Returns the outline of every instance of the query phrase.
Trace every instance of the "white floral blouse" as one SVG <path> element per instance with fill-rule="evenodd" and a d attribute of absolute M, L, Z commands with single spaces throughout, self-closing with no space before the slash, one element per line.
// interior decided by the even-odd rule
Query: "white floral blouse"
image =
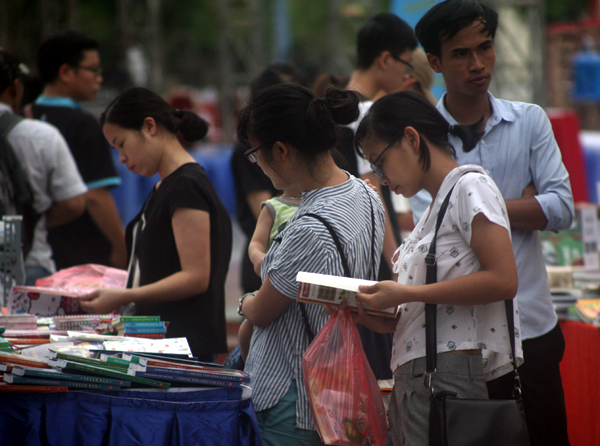
<path fill-rule="evenodd" d="M 436 249 L 438 282 L 452 279 L 479 271 L 480 264 L 470 245 L 472 219 L 481 212 L 488 220 L 505 228 L 510 236 L 510 227 L 504 201 L 501 194 L 493 181 L 480 166 L 464 165 L 454 169 L 446 176 L 435 199 L 430 206 L 432 213 L 426 212 L 411 234 L 396 251 L 394 269 L 399 275 L 399 283 L 411 285 L 426 284 L 426 272 L 425 257 L 434 234 L 438 211 L 447 194 L 455 183 L 444 219 L 438 233 Z M 438 352 L 468 349 L 482 349 L 486 379 L 491 380 L 509 372 L 512 368 L 510 361 L 510 348 L 504 301 L 481 305 L 437 305 L 437 332 Z M 411 360 L 425 356 L 425 303 L 414 302 L 401 305 L 401 315 L 395 331 L 391 366 L 393 370 Z M 517 357 L 520 365 L 522 356 L 517 301 L 513 299 Z"/>

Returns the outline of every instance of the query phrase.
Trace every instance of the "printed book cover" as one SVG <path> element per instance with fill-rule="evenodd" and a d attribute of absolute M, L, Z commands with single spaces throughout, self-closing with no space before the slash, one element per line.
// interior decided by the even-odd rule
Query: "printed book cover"
<path fill-rule="evenodd" d="M 20 376 L 8 373 L 5 373 L 3 377 L 4 381 L 10 384 L 38 385 L 47 386 L 66 386 L 70 388 L 93 390 L 119 390 L 122 388 L 116 385 L 77 381 L 61 381 L 53 379 L 28 377 Z"/>
<path fill-rule="evenodd" d="M 203 378 L 218 380 L 238 382 L 239 383 L 250 383 L 250 377 L 246 372 L 229 369 L 215 369 L 199 367 L 197 368 L 180 368 L 153 366 L 143 366 L 138 364 L 132 363 L 129 367 L 128 373 L 139 372 L 155 373 L 169 375 L 176 375 Z"/>
<path fill-rule="evenodd" d="M 347 299 L 348 307 L 355 312 L 357 305 L 355 296 L 359 289 L 359 285 L 370 285 L 378 283 L 374 281 L 313 273 L 299 272 L 296 279 L 299 283 L 297 301 L 315 304 L 337 306 L 342 303 L 342 299 Z M 398 307 L 390 308 L 383 310 L 376 310 L 364 304 L 365 312 L 375 315 L 393 318 L 397 316 Z"/>
<path fill-rule="evenodd" d="M 143 377 L 182 384 L 207 386 L 230 387 L 239 387 L 243 384 L 239 382 L 218 379 L 174 374 L 153 372 L 130 371 L 130 373 L 136 377 Z"/>
<path fill-rule="evenodd" d="M 128 380 L 134 383 L 147 386 L 167 389 L 170 387 L 170 383 L 138 376 L 130 375 L 126 372 L 122 372 L 116 369 L 111 369 L 70 361 L 59 359 L 55 360 L 49 360 L 49 364 L 56 368 L 68 373 L 86 373 L 97 376 L 102 376 L 111 378 Z"/>
<path fill-rule="evenodd" d="M 115 386 L 128 387 L 132 384 L 130 381 L 122 379 L 116 379 L 97 376 L 68 373 L 53 369 L 39 369 L 27 368 L 19 366 L 14 366 L 12 369 L 12 374 L 25 377 L 36 378 L 71 381 L 77 381 L 98 384 L 106 384 Z"/>
<path fill-rule="evenodd" d="M 40 316 L 75 315 L 84 313 L 80 307 L 77 293 L 57 289 L 26 286 L 14 286 L 11 290 L 8 297 L 7 306 L 8 314 L 28 313 Z"/>

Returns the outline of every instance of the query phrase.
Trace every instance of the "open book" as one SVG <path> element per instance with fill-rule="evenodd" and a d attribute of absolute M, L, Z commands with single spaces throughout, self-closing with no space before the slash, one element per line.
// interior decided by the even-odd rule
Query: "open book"
<path fill-rule="evenodd" d="M 356 311 L 357 304 L 356 303 L 355 293 L 359 291 L 359 285 L 371 285 L 378 282 L 367 280 L 304 272 L 299 272 L 296 279 L 299 283 L 297 298 L 298 301 L 302 302 L 325 305 L 336 306 L 340 305 L 343 298 L 347 299 L 348 305 L 352 311 Z M 366 312 L 370 314 L 389 317 L 396 317 L 398 311 L 398 307 L 390 308 L 383 310 L 376 310 L 363 303 Z"/>

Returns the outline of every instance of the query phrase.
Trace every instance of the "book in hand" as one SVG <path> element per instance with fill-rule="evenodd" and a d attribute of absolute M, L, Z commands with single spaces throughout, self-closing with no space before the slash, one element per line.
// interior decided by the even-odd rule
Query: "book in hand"
<path fill-rule="evenodd" d="M 14 366 L 11 371 L 13 375 L 32 378 L 71 381 L 76 381 L 93 384 L 100 384 L 124 387 L 131 387 L 131 381 L 122 379 L 117 379 L 99 376 L 86 375 L 69 373 L 62 372 L 54 369 L 39 369 L 27 368 L 19 366 Z"/>
<path fill-rule="evenodd" d="M 297 301 L 301 302 L 324 305 L 329 305 L 335 307 L 339 306 L 345 297 L 348 307 L 353 311 L 357 311 L 357 307 L 355 295 L 359 290 L 359 285 L 372 285 L 378 282 L 367 280 L 304 272 L 298 272 L 296 279 L 299 283 Z M 366 304 L 363 304 L 365 311 L 370 314 L 394 318 L 397 316 L 398 306 L 381 310 L 377 310 L 372 308 Z"/>
<path fill-rule="evenodd" d="M 42 386 L 65 386 L 69 388 L 92 390 L 121 390 L 120 386 L 109 384 L 102 384 L 78 381 L 67 381 L 65 380 L 61 381 L 53 379 L 28 377 L 20 376 L 9 373 L 5 373 L 3 377 L 4 382 L 11 384 L 33 385 Z"/>
<path fill-rule="evenodd" d="M 138 385 L 168 389 L 172 385 L 168 382 L 164 382 L 159 380 L 146 378 L 145 377 L 130 375 L 125 371 L 125 372 L 114 369 L 100 367 L 88 364 L 81 363 L 60 359 L 48 360 L 48 363 L 53 367 L 59 369 L 64 372 L 78 374 L 82 373 L 87 374 L 131 381 L 131 385 L 137 384 Z"/>
<path fill-rule="evenodd" d="M 9 315 L 20 313 L 26 313 L 39 316 L 50 316 L 80 314 L 84 313 L 80 306 L 77 292 L 60 289 L 29 286 L 13 286 L 10 291 L 8 298 L 7 306 Z"/>

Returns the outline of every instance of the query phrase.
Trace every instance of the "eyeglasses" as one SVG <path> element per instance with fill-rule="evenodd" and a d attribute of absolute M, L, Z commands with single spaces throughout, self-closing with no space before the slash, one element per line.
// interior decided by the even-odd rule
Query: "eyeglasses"
<path fill-rule="evenodd" d="M 381 179 L 384 175 L 383 169 L 379 165 L 381 159 L 385 152 L 396 143 L 399 138 L 403 135 L 403 131 L 393 138 L 391 142 L 386 146 L 370 165 L 373 172 Z"/>
<path fill-rule="evenodd" d="M 256 148 L 251 148 L 247 150 L 244 152 L 244 156 L 252 163 L 257 163 L 258 158 L 256 152 L 261 149 L 265 147 L 267 145 L 263 145 Z"/>
<path fill-rule="evenodd" d="M 414 69 L 414 66 L 409 62 L 404 60 L 398 56 L 396 56 L 390 53 L 390 54 L 393 59 L 402 63 L 407 67 L 406 70 L 406 74 L 410 74 Z"/>
<path fill-rule="evenodd" d="M 85 70 L 91 72 L 92 72 L 98 77 L 102 76 L 103 70 L 101 67 L 95 68 L 82 66 L 78 66 L 74 68 Z"/>

